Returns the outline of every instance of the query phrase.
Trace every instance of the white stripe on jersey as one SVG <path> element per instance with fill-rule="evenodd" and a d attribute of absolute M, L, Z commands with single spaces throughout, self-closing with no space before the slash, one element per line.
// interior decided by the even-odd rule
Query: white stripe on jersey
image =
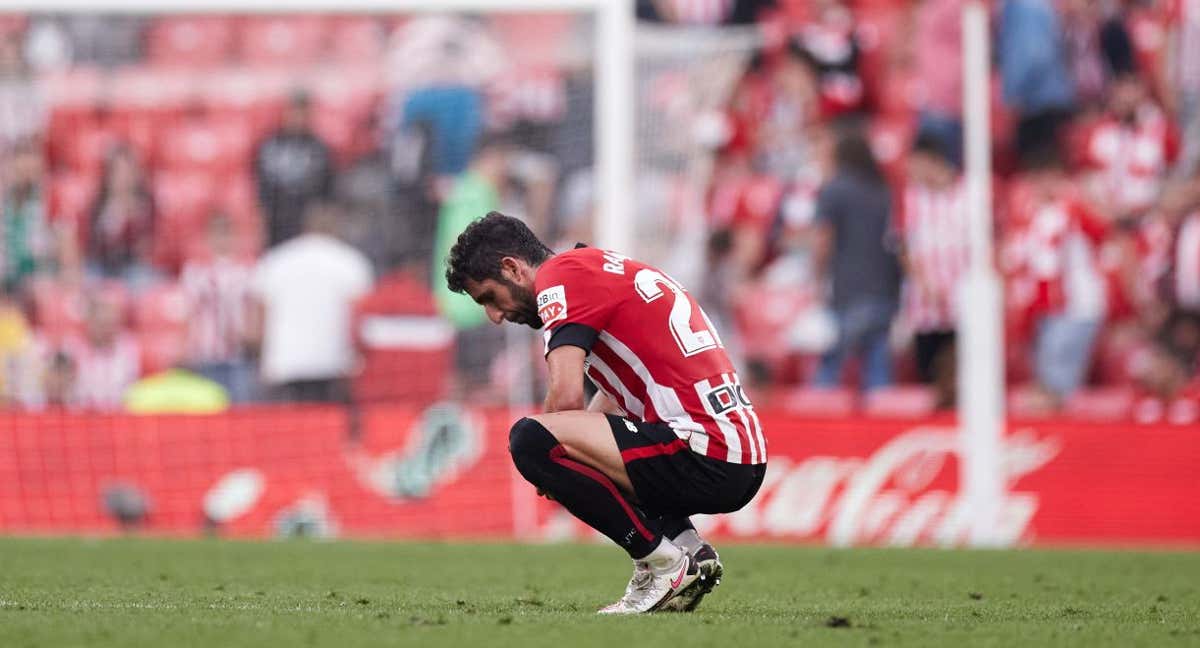
<path fill-rule="evenodd" d="M 645 406 L 620 380 L 613 370 L 598 356 L 594 353 L 589 356 L 589 365 L 601 374 L 612 387 L 619 391 L 619 395 L 612 395 L 622 399 L 622 405 L 625 411 L 640 420 L 645 420 Z"/>
<path fill-rule="evenodd" d="M 703 426 L 692 419 L 683 406 L 675 391 L 656 382 L 643 362 L 630 348 L 607 331 L 600 331 L 598 340 L 612 350 L 615 355 L 628 365 L 631 370 L 643 381 L 651 404 L 661 419 L 669 424 L 679 437 L 688 441 L 692 451 L 706 456 L 708 440 Z"/>
<path fill-rule="evenodd" d="M 733 463 L 742 463 L 742 446 L 741 439 L 735 424 L 729 420 L 726 414 L 717 414 L 706 397 L 714 388 L 708 380 L 702 380 L 695 383 L 694 387 L 700 401 L 706 412 L 716 423 L 725 439 L 728 454 L 726 461 Z M 749 451 L 753 459 L 753 447 Z"/>
<path fill-rule="evenodd" d="M 745 422 L 747 433 L 755 450 L 754 456 L 757 463 L 763 463 L 767 461 L 765 438 L 762 430 L 761 423 L 752 405 L 746 404 L 738 407 L 739 413 Z M 726 381 L 737 388 L 739 397 L 744 393 L 736 374 L 723 374 Z"/>

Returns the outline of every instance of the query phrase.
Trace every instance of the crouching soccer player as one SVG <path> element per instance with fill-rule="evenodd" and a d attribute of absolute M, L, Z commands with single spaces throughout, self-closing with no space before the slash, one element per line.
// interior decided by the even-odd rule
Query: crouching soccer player
<path fill-rule="evenodd" d="M 615 253 L 581 246 L 556 256 L 519 220 L 494 212 L 466 227 L 449 254 L 446 279 L 451 290 L 468 293 L 497 325 L 506 321 L 543 329 L 549 378 L 544 414 L 520 419 L 510 429 L 510 453 L 519 472 L 543 494 L 558 501 L 575 516 L 622 546 L 634 560 L 634 573 L 621 600 L 600 610 L 604 614 L 644 613 L 659 610 L 691 611 L 719 581 L 724 571 L 716 551 L 699 537 L 688 515 L 738 511 L 754 497 L 763 481 L 767 454 L 762 428 L 711 322 L 684 288 L 659 270 Z M 585 374 L 599 390 L 585 408 L 583 386 Z"/>

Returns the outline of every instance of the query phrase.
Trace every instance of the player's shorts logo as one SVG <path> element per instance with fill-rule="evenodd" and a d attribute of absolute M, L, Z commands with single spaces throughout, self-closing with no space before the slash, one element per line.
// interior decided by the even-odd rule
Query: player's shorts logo
<path fill-rule="evenodd" d="M 558 285 L 547 288 L 539 293 L 537 299 L 538 314 L 545 327 L 567 317 L 567 304 L 564 285 Z"/>

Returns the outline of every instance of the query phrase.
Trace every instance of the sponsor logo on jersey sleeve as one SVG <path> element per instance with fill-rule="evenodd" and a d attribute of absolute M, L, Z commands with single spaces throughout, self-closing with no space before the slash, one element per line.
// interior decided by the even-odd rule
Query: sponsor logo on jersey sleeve
<path fill-rule="evenodd" d="M 564 286 L 560 284 L 547 288 L 539 293 L 537 299 L 538 314 L 545 326 L 549 326 L 555 322 L 565 319 L 567 315 L 567 304 Z"/>

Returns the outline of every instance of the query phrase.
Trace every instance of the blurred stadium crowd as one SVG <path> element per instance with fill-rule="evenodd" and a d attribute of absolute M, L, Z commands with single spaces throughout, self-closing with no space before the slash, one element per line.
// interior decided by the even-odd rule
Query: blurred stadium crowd
<path fill-rule="evenodd" d="M 494 208 L 522 216 L 558 248 L 591 238 L 592 93 L 590 25 L 576 16 L 544 14 L 468 16 L 32 16 L 0 19 L 0 136 L 4 140 L 0 324 L 0 395 L 11 408 L 153 409 L 161 402 L 217 408 L 229 401 L 498 399 L 524 360 L 469 300 L 445 292 L 438 268 L 465 222 Z M 699 296 L 765 398 L 811 413 L 926 413 L 954 407 L 956 281 L 968 264 L 961 161 L 961 0 L 658 0 L 638 2 L 639 19 L 693 30 L 739 24 L 760 36 L 720 109 L 697 117 L 696 140 L 712 161 L 699 225 L 708 233 Z M 1184 421 L 1200 419 L 1200 1 L 1000 0 L 993 7 L 996 257 L 1004 280 L 1009 403 L 1014 413 Z"/>

